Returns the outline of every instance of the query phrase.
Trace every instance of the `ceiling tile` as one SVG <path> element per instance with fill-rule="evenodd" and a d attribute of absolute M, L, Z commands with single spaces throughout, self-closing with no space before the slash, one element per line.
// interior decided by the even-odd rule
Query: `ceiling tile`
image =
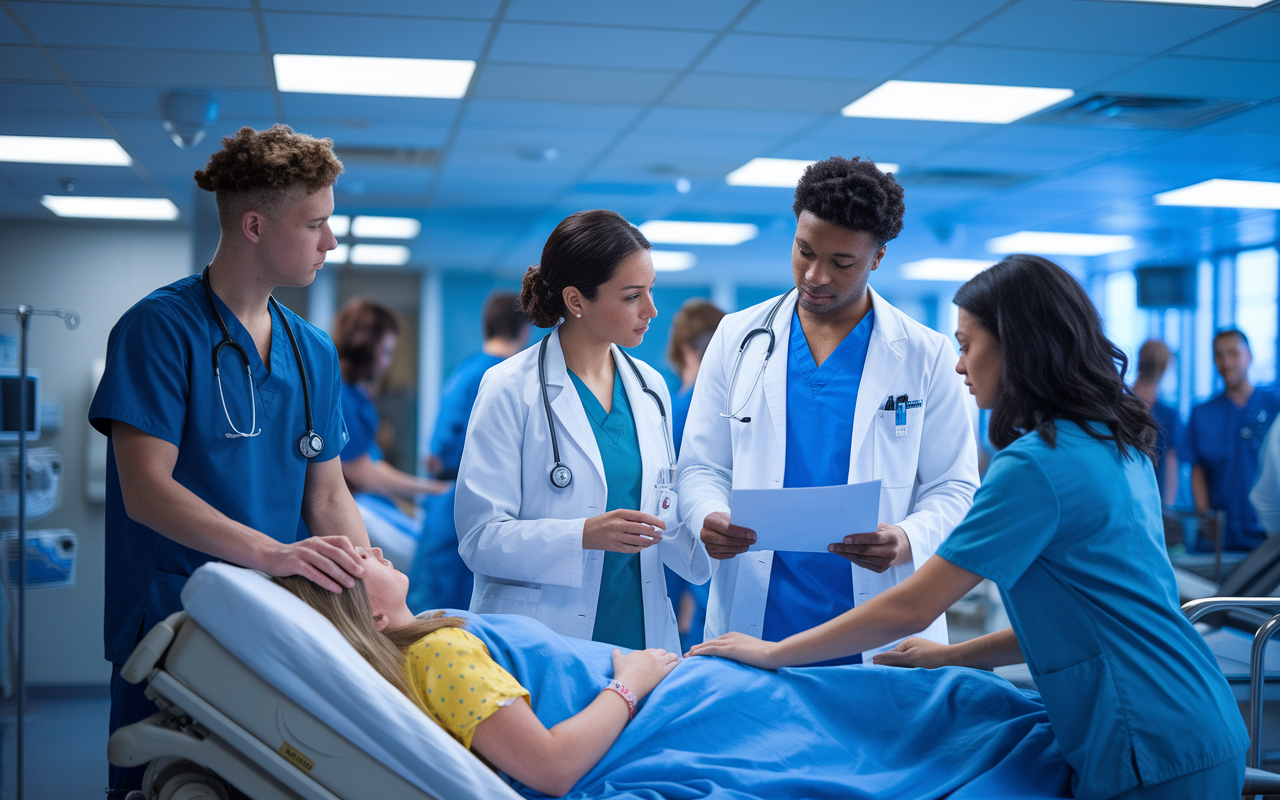
<path fill-rule="evenodd" d="M 448 136 L 449 126 L 445 124 L 377 124 L 366 127 L 354 126 L 343 120 L 298 120 L 293 127 L 312 136 L 332 138 L 340 156 L 343 146 L 354 148 L 433 149 L 442 147 Z"/>
<path fill-rule="evenodd" d="M 164 6 L 197 7 L 207 8 L 211 6 L 246 9 L 252 7 L 252 0 L 109 0 L 112 5 L 133 6 Z M 86 0 L 38 0 L 43 3 L 66 5 L 83 5 Z"/>
<path fill-rule="evenodd" d="M 677 106 L 702 106 L 714 108 L 733 108 L 755 110 L 801 111 L 835 113 L 850 101 L 873 88 L 874 84 L 849 80 L 828 80 L 742 76 L 697 73 L 686 76 L 664 99 L 664 103 Z"/>
<path fill-rule="evenodd" d="M 897 77 L 908 80 L 1031 86 L 1078 89 L 1110 75 L 1139 61 L 1143 56 L 1132 54 L 1077 53 L 1019 48 L 980 47 L 971 45 L 950 45 L 931 57 L 926 62 Z"/>
<path fill-rule="evenodd" d="M 478 130 L 493 126 L 519 125 L 527 128 L 550 129 L 573 128 L 583 130 L 616 130 L 636 118 L 642 107 L 638 105 L 539 102 L 495 100 L 477 98 L 469 104 L 466 111 L 465 124 L 468 130 Z"/>
<path fill-rule="evenodd" d="M 1267 106 L 1238 113 L 1207 127 L 1208 130 L 1221 131 L 1266 133 L 1280 133 L 1280 103 L 1273 103 Z"/>
<path fill-rule="evenodd" d="M 1092 157 L 1077 151 L 1063 151 L 1048 149 L 1031 149 L 981 146 L 948 149 L 911 165 L 914 168 L 984 171 L 1038 175 L 1066 168 Z"/>
<path fill-rule="evenodd" d="M 85 114 L 87 110 L 79 98 L 64 84 L 45 83 L 35 84 L 6 83 L 0 85 L 0 111 L 25 111 L 37 113 L 52 112 L 64 112 L 78 114 Z"/>
<path fill-rule="evenodd" d="M 1247 61 L 1175 56 L 1167 56 L 1127 74 L 1099 85 L 1099 90 L 1187 97 L 1262 100 L 1280 96 L 1280 62 L 1268 61 Z"/>
<path fill-rule="evenodd" d="M 1142 142 L 1169 136 L 1169 131 L 1060 125 L 1044 125 L 1025 122 L 1006 126 L 992 126 L 989 134 L 982 138 L 982 144 L 988 146 L 1028 147 L 1055 149 L 1081 149 L 1095 152 L 1099 154 L 1134 146 Z"/>
<path fill-rule="evenodd" d="M 749 133 L 758 135 L 785 136 L 792 134 L 823 119 L 822 115 L 800 113 L 743 111 L 727 109 L 707 109 L 683 107 L 660 106 L 653 109 L 637 127 L 637 132 L 696 133 Z"/>
<path fill-rule="evenodd" d="M 836 115 L 810 135 L 815 138 L 829 138 L 839 140 L 912 143 L 934 146 L 940 146 L 985 135 L 998 130 L 1004 126 L 967 123 L 841 117 Z"/>
<path fill-rule="evenodd" d="M 369 97 L 285 92 L 280 94 L 289 119 L 326 120 L 345 120 L 353 127 L 367 127 L 373 123 L 382 121 L 401 122 L 452 123 L 462 102 L 458 100 L 426 98 Z"/>
<path fill-rule="evenodd" d="M 242 89 L 269 88 L 264 59 L 259 54 L 212 54 L 188 52 L 124 51 L 78 48 L 49 48 L 50 54 L 71 79 L 77 83 L 143 86 L 162 86 L 168 89 L 195 88 L 238 88 Z"/>
<path fill-rule="evenodd" d="M 728 24 L 746 4 L 746 0 L 700 0 L 694 3 L 683 0 L 649 0 L 641 4 L 624 0 L 562 0 L 552 3 L 540 0 L 514 0 L 504 18 L 513 21 L 556 22 L 575 24 L 645 27 L 677 29 L 719 30 Z"/>
<path fill-rule="evenodd" d="M 1081 51 L 1105 51 L 1135 53 L 1157 53 L 1238 19 L 1239 11 L 1146 3 L 1106 3 L 1075 0 L 1035 0 L 1014 5 L 963 38 L 966 43 L 1027 47 L 1058 48 Z"/>
<path fill-rule="evenodd" d="M 61 83 L 61 78 L 53 69 L 33 45 L 0 45 L 0 76 L 9 81 L 35 81 L 44 80 Z"/>
<path fill-rule="evenodd" d="M 1280 60 L 1280 17 L 1275 14 L 1259 14 L 1179 50 L 1179 55 L 1195 55 L 1266 60 Z"/>
<path fill-rule="evenodd" d="M 693 60 L 714 38 L 710 33 L 675 31 L 661 31 L 583 26 L 541 25 L 518 23 L 505 23 L 500 29 L 489 54 L 489 61 L 534 64 L 552 64 L 624 68 L 682 70 L 689 66 Z"/>
<path fill-rule="evenodd" d="M 133 169 L 125 167 L 101 167 L 73 165 L 20 164 L 5 162 L 0 164 L 0 175 L 7 184 L 34 196 L 67 194 L 63 184 L 66 179 L 74 180 L 74 194 L 86 196 L 135 197 L 153 197 L 157 194 L 143 181 Z"/>
<path fill-rule="evenodd" d="M 178 49 L 187 48 L 215 51 L 259 52 L 260 48 L 253 14 L 247 10 L 218 10 L 20 2 L 11 2 L 10 6 L 43 45 L 98 46 Z"/>
<path fill-rule="evenodd" d="M 936 42 L 946 41 L 1005 4 L 1006 0 L 899 0 L 895 2 L 859 3 L 854 11 L 844 0 L 762 0 L 738 27 L 738 31 L 890 40 Z"/>
<path fill-rule="evenodd" d="M 0 16 L 0 44 L 31 44 L 29 39 L 6 13 Z"/>
<path fill-rule="evenodd" d="M 168 89 L 148 87 L 82 86 L 81 89 L 99 111 L 107 115 L 140 115 L 159 118 L 159 96 Z M 218 105 L 218 118 L 214 124 L 233 124 L 242 117 L 271 117 L 276 114 L 270 91 L 246 91 L 222 90 L 209 93 Z"/>
<path fill-rule="evenodd" d="M 478 59 L 491 24 L 487 22 L 454 20 L 389 18 L 366 16 L 305 13 L 266 13 L 264 17 L 272 53 L 452 59 Z"/>
<path fill-rule="evenodd" d="M 463 4 L 450 0 L 362 0 L 357 5 L 348 0 L 260 0 L 262 8 L 266 10 L 287 10 L 311 12 L 350 13 L 354 9 L 363 14 L 477 19 L 492 19 L 500 4 L 500 0 L 469 0 Z"/>
<path fill-rule="evenodd" d="M 715 48 L 696 68 L 701 72 L 709 72 L 852 79 L 871 81 L 884 80 L 932 49 L 932 45 L 865 41 L 856 41 L 758 35 L 754 34 L 731 34 L 718 43 Z"/>
<path fill-rule="evenodd" d="M 587 102 L 647 104 L 653 102 L 672 81 L 677 73 L 653 71 L 573 68 L 487 64 L 473 83 L 472 95 L 479 98 L 534 101 L 541 100 L 556 102 Z"/>
<path fill-rule="evenodd" d="M 0 113 L 0 135 L 56 136 L 92 138 L 108 138 L 109 134 L 98 120 L 92 117 L 86 109 L 83 115 L 75 116 L 65 114 L 57 115 L 41 115 L 29 113 Z"/>

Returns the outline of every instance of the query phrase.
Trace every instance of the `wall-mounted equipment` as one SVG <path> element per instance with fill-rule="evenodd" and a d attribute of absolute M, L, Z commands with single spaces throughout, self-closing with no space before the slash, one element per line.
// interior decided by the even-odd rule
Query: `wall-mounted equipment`
<path fill-rule="evenodd" d="M 24 393 L 20 389 L 22 382 L 17 369 L 1 369 L 0 374 L 0 441 L 17 441 L 20 427 L 21 405 Z M 27 369 L 25 399 L 27 404 L 26 425 L 26 441 L 38 440 L 40 433 L 40 380 L 38 370 Z"/>
<path fill-rule="evenodd" d="M 42 447 L 28 450 L 25 469 L 26 509 L 26 520 L 31 521 L 47 515 L 60 506 L 61 497 L 62 458 L 55 449 Z M 0 518 L 16 518 L 18 514 L 19 477 L 23 471 L 17 447 L 0 448 Z"/>
<path fill-rule="evenodd" d="M 1196 305 L 1196 270 L 1194 265 L 1146 265 L 1135 268 L 1137 288 L 1137 307 L 1147 309 L 1194 309 Z"/>
<path fill-rule="evenodd" d="M 26 583 L 28 588 L 55 588 L 75 585 L 75 571 L 78 542 L 76 535 L 68 529 L 28 531 L 26 535 Z M 18 531 L 10 530 L 0 534 L 3 545 L 0 549 L 5 564 L 4 573 L 7 582 L 12 585 L 19 581 L 19 560 Z"/>

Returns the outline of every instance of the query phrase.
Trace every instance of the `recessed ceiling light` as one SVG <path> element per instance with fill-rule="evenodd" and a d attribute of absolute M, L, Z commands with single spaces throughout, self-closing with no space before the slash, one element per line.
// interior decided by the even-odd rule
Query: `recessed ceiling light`
<path fill-rule="evenodd" d="M 694 266 L 697 261 L 696 255 L 690 252 L 678 251 L 652 250 L 650 254 L 655 271 L 679 271 L 686 270 Z"/>
<path fill-rule="evenodd" d="M 287 92 L 350 95 L 456 99 L 464 96 L 475 68 L 475 61 L 456 60 L 303 55 L 277 54 L 273 56 L 278 91 Z"/>
<path fill-rule="evenodd" d="M 397 245 L 356 244 L 352 248 L 350 254 L 350 263 L 361 265 L 381 265 L 400 266 L 406 264 L 410 258 L 410 250 L 407 246 Z"/>
<path fill-rule="evenodd" d="M 706 245 L 736 245 L 754 238 L 758 235 L 757 225 L 746 223 L 694 222 L 682 221 L 649 221 L 638 227 L 650 242 L 657 243 L 699 244 Z"/>
<path fill-rule="evenodd" d="M 1255 8 L 1265 4 L 1271 0 L 1111 0 L 1126 2 L 1143 2 L 1165 4 L 1191 5 L 1221 7 L 1244 8 Z"/>
<path fill-rule="evenodd" d="M 816 162 L 807 160 L 771 158 L 755 158 L 725 176 L 728 185 L 786 188 L 795 188 L 807 167 Z M 887 162 L 879 162 L 875 165 L 883 172 L 889 173 L 898 171 L 900 165 Z"/>
<path fill-rule="evenodd" d="M 170 200 L 162 198 L 92 197 L 82 196 L 46 196 L 41 197 L 41 203 L 59 217 L 147 220 L 172 220 L 178 218 L 179 212 L 177 208 Z"/>
<path fill-rule="evenodd" d="M 842 109 L 842 116 L 877 118 L 1008 124 L 1073 96 L 1074 92 L 1068 89 L 890 80 Z"/>
<path fill-rule="evenodd" d="M 348 235 L 351 221 L 349 216 L 345 215 L 334 215 L 329 217 L 328 221 L 331 231 L 335 237 L 342 237 Z"/>
<path fill-rule="evenodd" d="M 33 136 L 0 136 L 0 161 L 13 162 L 80 165 L 129 166 L 133 163 L 129 156 L 114 139 L 77 138 Z"/>
<path fill-rule="evenodd" d="M 947 258 L 928 258 L 901 265 L 903 278 L 912 280 L 953 281 L 967 281 L 983 270 L 991 266 L 994 262 L 990 260 Z"/>
<path fill-rule="evenodd" d="M 325 263 L 341 264 L 349 261 L 350 249 L 350 244 L 338 244 L 334 250 L 328 252 L 325 259 Z"/>
<path fill-rule="evenodd" d="M 990 252 L 1002 254 L 1013 253 L 1024 253 L 1058 255 L 1095 256 L 1132 249 L 1135 245 L 1134 239 L 1127 235 L 1109 235 L 1024 231 L 988 240 L 988 248 Z"/>
<path fill-rule="evenodd" d="M 1220 179 L 1213 179 L 1197 184 L 1155 195 L 1154 201 L 1157 205 L 1205 207 L 1272 209 L 1280 209 L 1280 182 L 1251 181 Z"/>
<path fill-rule="evenodd" d="M 351 228 L 352 235 L 359 238 L 402 239 L 412 239 L 419 235 L 421 224 L 417 219 L 409 218 L 391 217 L 357 216 L 352 223 Z"/>

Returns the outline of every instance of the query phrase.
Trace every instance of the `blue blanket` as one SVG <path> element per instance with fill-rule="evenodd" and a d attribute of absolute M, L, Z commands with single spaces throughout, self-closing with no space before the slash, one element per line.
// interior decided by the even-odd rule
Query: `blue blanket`
<path fill-rule="evenodd" d="M 774 800 L 889 798 L 908 800 L 949 797 L 958 800 L 1070 797 L 1070 767 L 1063 761 L 1039 695 L 1018 690 L 992 674 L 966 669 L 913 670 L 865 665 L 767 671 L 716 658 L 696 657 L 684 660 L 649 696 L 603 760 L 575 786 L 569 798 L 720 798 Z M 611 645 L 561 637 L 528 617 L 460 614 L 469 620 L 468 628 L 486 643 L 493 658 L 530 691 L 533 710 L 548 728 L 586 708 L 612 676 Z M 544 796 L 513 781 L 523 795 L 536 799 Z"/>

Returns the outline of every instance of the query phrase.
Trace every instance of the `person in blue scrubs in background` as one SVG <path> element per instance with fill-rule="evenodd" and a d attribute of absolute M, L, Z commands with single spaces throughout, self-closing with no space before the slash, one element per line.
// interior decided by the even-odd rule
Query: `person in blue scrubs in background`
<path fill-rule="evenodd" d="M 338 359 L 329 337 L 269 297 L 275 286 L 307 287 L 337 242 L 327 223 L 334 207 L 332 186 L 343 168 L 328 139 L 315 139 L 278 124 L 265 132 L 244 127 L 194 175 L 199 188 L 215 192 L 222 237 L 206 270 L 157 290 L 130 309 L 114 327 L 108 339 L 105 370 L 89 410 L 90 424 L 109 438 L 106 513 L 105 656 L 112 663 L 110 731 L 137 722 L 158 710 L 144 695 L 145 686 L 126 683 L 119 672 L 140 638 L 156 623 L 182 608 L 180 593 L 189 575 L 205 561 L 223 560 L 278 576 L 301 575 L 336 593 L 364 574 L 354 545 L 369 545 L 337 459 L 347 437 L 340 408 Z M 119 798 L 140 787 L 144 769 L 111 766 L 108 797 Z"/>
<path fill-rule="evenodd" d="M 1132 387 L 1134 393 L 1143 401 L 1160 428 L 1156 446 L 1154 466 L 1160 498 L 1165 505 L 1173 505 L 1177 498 L 1179 478 L 1179 462 L 1177 448 L 1183 434 L 1183 427 L 1177 409 L 1161 401 L 1158 396 L 1159 386 L 1171 360 L 1171 352 L 1164 342 L 1153 339 L 1144 343 L 1139 349 L 1137 367 L 1137 377 Z"/>
<path fill-rule="evenodd" d="M 530 336 L 530 321 L 518 305 L 520 297 L 514 292 L 499 290 L 491 293 L 484 302 L 482 318 L 483 343 L 480 351 L 467 358 L 453 371 L 445 382 L 427 464 L 429 474 L 441 480 L 455 480 L 462 456 L 466 430 L 482 378 L 489 368 L 525 349 Z M 418 550 L 408 574 L 411 580 L 407 603 L 416 613 L 433 608 L 466 609 L 470 604 L 474 576 L 459 556 L 454 514 L 455 491 L 452 486 L 446 494 L 423 500 L 424 522 Z"/>
<path fill-rule="evenodd" d="M 1180 611 L 1174 574 L 1165 553 L 1161 506 L 1151 465 L 1158 429 L 1141 400 L 1123 385 L 1124 354 L 1104 336 L 1100 317 L 1079 282 L 1055 264 L 1037 256 L 1013 255 L 975 277 L 958 290 L 960 360 L 957 366 L 981 408 L 992 408 L 991 439 L 998 448 L 970 511 L 926 565 L 902 583 L 836 619 L 775 644 L 734 632 L 693 648 L 692 654 L 721 656 L 772 669 L 855 653 L 918 630 L 987 577 L 999 586 L 1013 627 L 953 646 L 914 638 L 873 659 L 879 664 L 918 667 L 953 665 L 986 668 L 1027 661 L 1063 754 L 1074 771 L 1073 795 L 1088 800 L 1198 800 L 1240 797 L 1248 736 L 1231 692 L 1203 638 Z"/>
<path fill-rule="evenodd" d="M 686 301 L 673 317 L 667 348 L 667 360 L 675 370 L 681 382 L 680 390 L 672 397 L 672 432 L 677 458 L 680 451 L 682 437 L 692 398 L 697 375 L 707 347 L 725 313 L 713 303 L 703 298 L 693 298 Z M 702 641 L 709 595 L 709 583 L 696 584 L 686 581 L 670 569 L 666 569 L 668 595 L 676 605 L 677 618 L 682 650 Z"/>
<path fill-rule="evenodd" d="M 391 366 L 400 330 L 395 314 L 389 307 L 371 297 L 357 297 L 346 302 L 334 317 L 333 338 L 337 350 L 342 378 L 342 407 L 349 437 L 341 455 L 343 473 L 361 511 L 371 544 L 383 548 L 385 557 L 405 567 L 411 562 L 417 548 L 421 523 L 398 506 L 395 499 L 412 502 L 425 495 L 439 495 L 451 489 L 448 484 L 406 473 L 387 463 L 377 439 L 381 420 L 373 398 L 378 382 Z"/>
<path fill-rule="evenodd" d="M 1187 458 L 1192 464 L 1192 488 L 1196 508 L 1202 511 L 1226 511 L 1226 521 L 1223 550 L 1249 551 L 1267 536 L 1248 497 L 1257 475 L 1263 440 L 1280 409 L 1280 395 L 1273 390 L 1254 387 L 1247 375 L 1253 356 L 1246 335 L 1235 328 L 1217 332 L 1213 340 L 1214 363 L 1225 384 L 1224 392 L 1192 409 L 1185 436 Z M 1203 536 L 1197 542 L 1197 550 L 1214 550 L 1214 543 Z"/>

